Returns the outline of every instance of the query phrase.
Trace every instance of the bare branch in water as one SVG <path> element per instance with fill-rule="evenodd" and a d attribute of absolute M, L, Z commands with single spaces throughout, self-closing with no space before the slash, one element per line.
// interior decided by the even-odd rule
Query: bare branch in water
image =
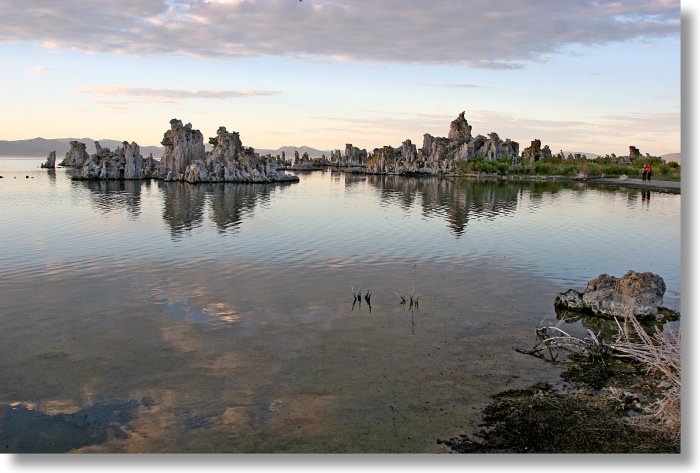
<path fill-rule="evenodd" d="M 665 390 L 664 397 L 653 404 L 653 416 L 664 420 L 671 425 L 680 426 L 681 378 L 681 333 L 670 329 L 665 333 L 656 326 L 654 334 L 647 333 L 630 309 L 622 325 L 615 317 L 618 328 L 618 336 L 610 342 L 603 340 L 589 329 L 587 337 L 581 338 L 570 335 L 557 326 L 546 325 L 537 327 L 536 332 L 540 339 L 531 350 L 514 349 L 518 352 L 535 356 L 550 361 L 556 361 L 557 357 L 555 350 L 561 349 L 571 352 L 578 352 L 597 357 L 606 356 L 623 359 L 630 359 L 640 363 L 650 372 L 660 373 L 664 380 L 658 385 Z M 545 350 L 549 352 L 549 357 L 544 355 Z"/>

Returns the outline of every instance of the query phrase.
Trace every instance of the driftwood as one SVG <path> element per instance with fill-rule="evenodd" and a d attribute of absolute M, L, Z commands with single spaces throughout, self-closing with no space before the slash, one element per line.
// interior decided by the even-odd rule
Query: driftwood
<path fill-rule="evenodd" d="M 618 328 L 618 335 L 609 341 L 602 339 L 590 329 L 587 337 L 581 338 L 570 335 L 558 326 L 544 325 L 537 327 L 536 331 L 539 341 L 529 350 L 514 348 L 518 352 L 538 357 L 551 362 L 559 361 L 557 350 L 582 353 L 594 357 L 608 356 L 621 359 L 630 359 L 640 363 L 650 372 L 661 373 L 663 380 L 658 387 L 664 388 L 665 396 L 652 405 L 652 416 L 659 418 L 665 418 L 671 422 L 680 422 L 681 366 L 681 332 L 670 330 L 663 332 L 656 326 L 653 334 L 647 333 L 635 316 L 630 311 L 622 324 L 615 318 Z"/>

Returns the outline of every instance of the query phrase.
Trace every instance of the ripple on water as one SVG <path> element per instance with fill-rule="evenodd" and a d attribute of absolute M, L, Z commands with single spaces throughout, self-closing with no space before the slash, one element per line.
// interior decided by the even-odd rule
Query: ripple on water
<path fill-rule="evenodd" d="M 261 450 L 364 451 L 371 447 L 391 451 L 429 450 L 436 436 L 460 430 L 473 405 L 486 405 L 490 393 L 542 380 L 558 382 L 559 370 L 529 357 L 519 357 L 511 348 L 531 341 L 534 326 L 552 313 L 555 292 L 582 285 L 602 272 L 622 276 L 628 269 L 651 270 L 665 276 L 670 303 L 680 303 L 680 197 L 653 193 L 648 204 L 638 194 L 569 184 L 406 178 L 319 173 L 303 174 L 297 185 L 197 185 L 155 182 L 73 182 L 59 170 L 53 175 L 36 171 L 32 182 L 0 182 L 0 288 L 0 312 L 5 336 L 0 341 L 0 385 L 3 404 L 31 402 L 37 406 L 70 405 L 71 412 L 89 412 L 96 399 L 153 399 L 136 407 L 124 438 L 91 447 L 117 450 Z M 372 312 L 366 304 L 353 307 L 350 291 L 372 290 Z M 415 290 L 421 301 L 418 311 L 400 305 L 400 296 Z M 54 419 L 42 410 L 43 426 L 50 428 Z"/>

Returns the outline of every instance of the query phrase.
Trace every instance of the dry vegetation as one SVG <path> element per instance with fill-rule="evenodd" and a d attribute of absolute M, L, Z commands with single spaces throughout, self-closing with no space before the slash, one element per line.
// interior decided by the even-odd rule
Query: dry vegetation
<path fill-rule="evenodd" d="M 680 436 L 681 372 L 681 333 L 669 329 L 665 333 L 655 326 L 653 335 L 647 332 L 634 315 L 629 314 L 621 325 L 616 318 L 619 332 L 616 338 L 610 341 L 604 341 L 589 329 L 589 336 L 584 338 L 573 337 L 557 326 L 542 326 L 537 329 L 542 340 L 528 353 L 534 354 L 541 353 L 544 349 L 548 350 L 551 356 L 556 356 L 552 350 L 559 348 L 581 350 L 590 356 L 629 359 L 643 367 L 647 373 L 660 375 L 658 385 L 664 396 L 649 406 L 649 411 L 652 417 L 661 420 L 670 428 L 677 429 Z"/>
<path fill-rule="evenodd" d="M 550 385 L 538 384 L 526 389 L 506 391 L 493 396 L 493 401 L 482 413 L 483 429 L 474 436 L 467 435 L 443 441 L 452 451 L 466 453 L 509 452 L 606 453 L 680 453 L 681 401 L 681 337 L 679 332 L 667 329 L 663 333 L 657 326 L 649 333 L 632 314 L 623 323 L 617 322 L 618 334 L 605 340 L 591 330 L 583 338 L 570 335 L 558 326 L 544 325 L 537 328 L 538 342 L 531 350 L 516 350 L 551 362 L 566 363 L 569 368 L 561 375 L 575 387 L 568 392 L 556 392 Z M 566 353 L 567 362 L 562 360 L 561 353 Z"/>

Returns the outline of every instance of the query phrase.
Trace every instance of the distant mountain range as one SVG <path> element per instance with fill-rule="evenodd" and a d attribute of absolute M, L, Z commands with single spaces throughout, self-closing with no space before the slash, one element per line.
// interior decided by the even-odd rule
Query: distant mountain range
<path fill-rule="evenodd" d="M 680 163 L 681 161 L 681 153 L 671 153 L 663 155 L 660 157 L 668 162 L 676 162 Z"/>
<path fill-rule="evenodd" d="M 95 153 L 94 139 L 90 138 L 70 138 L 48 139 L 39 137 L 31 139 L 11 141 L 0 140 L 0 155 L 46 157 L 50 151 L 56 151 L 57 163 L 61 161 L 65 155 L 70 149 L 70 141 L 78 141 L 86 144 L 86 149 L 89 154 Z M 151 152 L 155 158 L 162 155 L 163 151 L 163 147 L 157 146 L 140 146 L 142 156 L 148 156 Z M 113 150 L 122 145 L 122 141 L 104 139 L 98 141 L 103 148 L 109 148 Z"/>
<path fill-rule="evenodd" d="M 586 156 L 586 158 L 590 159 L 594 159 L 601 155 L 594 153 L 589 152 L 573 151 L 569 151 L 563 150 L 564 156 L 568 156 L 570 154 L 574 155 L 579 154 Z M 558 153 L 553 150 L 552 149 L 552 154 L 554 155 Z"/>
<path fill-rule="evenodd" d="M 270 149 L 255 149 L 255 152 L 259 153 L 260 155 L 271 154 L 272 156 L 281 155 L 284 150 L 286 157 L 294 158 L 294 151 L 298 151 L 300 156 L 307 152 L 310 158 L 316 157 L 320 157 L 325 154 L 329 158 L 332 150 L 320 150 L 306 146 L 297 147 L 293 146 L 283 146 L 279 148 L 274 150 Z"/>
<path fill-rule="evenodd" d="M 0 139 L 0 155 L 11 156 L 22 156 L 45 157 L 52 151 L 56 151 L 57 162 L 61 161 L 70 148 L 70 141 L 78 141 L 86 144 L 86 149 L 89 154 L 95 153 L 94 138 L 70 138 L 48 139 L 38 137 L 31 139 L 9 141 Z M 320 150 L 306 146 L 297 147 L 291 146 L 284 146 L 277 149 L 254 149 L 262 155 L 269 153 L 273 156 L 280 155 L 284 151 L 286 155 L 293 158 L 295 150 L 301 155 L 307 152 L 310 157 L 330 156 L 330 150 Z M 142 156 L 147 156 L 152 153 L 155 158 L 162 156 L 164 150 L 163 146 L 140 146 Z M 99 140 L 101 147 L 113 150 L 122 145 L 122 141 L 106 139 Z M 210 150 L 212 146 L 205 142 L 205 149 Z"/>

